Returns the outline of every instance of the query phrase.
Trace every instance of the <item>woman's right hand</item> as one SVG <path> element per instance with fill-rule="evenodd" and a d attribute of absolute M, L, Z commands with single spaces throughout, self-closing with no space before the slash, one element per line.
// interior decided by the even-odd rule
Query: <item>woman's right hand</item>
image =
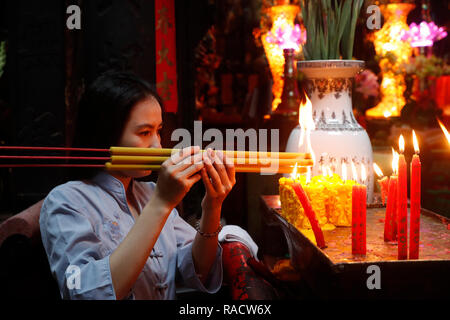
<path fill-rule="evenodd" d="M 168 159 L 162 163 L 161 168 L 159 172 L 155 190 L 155 196 L 157 196 L 169 210 L 169 212 L 177 205 L 178 205 L 193 185 L 201 179 L 200 171 L 204 166 L 202 159 L 202 154 L 199 146 L 195 146 L 185 148 L 174 154 Z"/>

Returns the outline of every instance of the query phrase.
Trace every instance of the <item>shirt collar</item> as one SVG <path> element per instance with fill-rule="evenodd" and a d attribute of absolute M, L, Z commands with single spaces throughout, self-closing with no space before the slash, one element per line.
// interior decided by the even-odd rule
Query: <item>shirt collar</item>
<path fill-rule="evenodd" d="M 126 195 L 124 186 L 122 182 L 107 172 L 103 170 L 102 170 L 94 176 L 93 181 L 95 183 L 101 187 L 102 188 L 110 192 L 122 195 L 125 199 L 126 201 Z M 132 178 L 130 182 L 132 188 L 132 192 L 134 195 L 135 189 L 135 184 Z"/>

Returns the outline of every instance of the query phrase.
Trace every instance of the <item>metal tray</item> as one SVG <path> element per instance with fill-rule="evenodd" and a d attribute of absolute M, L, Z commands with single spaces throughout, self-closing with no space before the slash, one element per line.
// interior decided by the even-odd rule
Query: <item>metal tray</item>
<path fill-rule="evenodd" d="M 291 264 L 300 274 L 319 297 L 356 298 L 420 298 L 450 298 L 450 240 L 449 219 L 424 209 L 421 212 L 419 260 L 397 260 L 397 243 L 385 243 L 383 236 L 385 208 L 367 208 L 367 255 L 363 257 L 359 256 L 353 256 L 351 252 L 351 227 L 338 227 L 334 230 L 324 232 L 324 236 L 327 247 L 321 250 L 303 234 L 280 215 L 281 209 L 278 195 L 273 196 L 261 196 L 264 214 L 264 222 L 271 226 L 279 226 L 285 235 L 290 255 Z M 368 282 L 373 283 L 374 272 L 370 265 L 375 265 L 379 267 L 379 272 L 381 289 L 369 289 Z"/>

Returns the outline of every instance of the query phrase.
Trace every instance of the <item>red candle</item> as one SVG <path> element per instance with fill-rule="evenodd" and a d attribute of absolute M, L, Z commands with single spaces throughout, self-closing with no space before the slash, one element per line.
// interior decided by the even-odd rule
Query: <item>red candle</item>
<path fill-rule="evenodd" d="M 360 220 L 360 245 L 359 254 L 365 255 L 366 253 L 366 217 L 367 195 L 367 189 L 365 184 L 366 176 L 365 166 L 363 164 L 361 168 L 362 170 L 362 184 L 360 187 L 360 208 L 359 212 Z"/>
<path fill-rule="evenodd" d="M 410 196 L 410 232 L 409 255 L 409 259 L 418 259 L 419 257 L 420 224 L 421 194 L 421 165 L 420 158 L 418 154 L 419 150 L 417 139 L 414 131 L 413 132 L 413 141 L 415 153 L 412 159 L 411 166 Z"/>
<path fill-rule="evenodd" d="M 292 186 L 303 208 L 305 213 L 309 220 L 312 227 L 313 233 L 314 233 L 317 245 L 320 248 L 326 248 L 325 243 L 322 231 L 320 227 L 314 211 L 308 198 L 305 192 L 300 183 L 293 183 Z"/>
<path fill-rule="evenodd" d="M 396 225 L 395 220 L 396 216 L 397 198 L 397 183 L 398 179 L 396 175 L 392 175 L 389 180 L 388 192 L 388 196 L 386 206 L 385 226 L 384 231 L 384 241 L 388 242 L 389 241 L 394 241 L 396 238 L 396 232 L 394 232 Z"/>
<path fill-rule="evenodd" d="M 358 178 L 355 165 L 353 161 L 351 163 L 353 175 L 353 180 L 355 181 L 355 185 L 352 186 L 352 254 L 361 254 L 362 248 L 362 220 L 361 211 L 362 203 L 361 205 L 362 199 L 362 190 L 361 185 L 357 184 Z"/>
<path fill-rule="evenodd" d="M 356 184 L 352 186 L 352 254 L 358 254 L 359 250 L 359 244 L 358 239 L 359 241 L 360 225 L 360 217 L 359 213 L 360 209 L 360 186 Z"/>
<path fill-rule="evenodd" d="M 404 148 L 404 140 L 401 134 L 399 142 L 399 148 L 400 152 L 398 166 L 398 185 L 397 192 L 398 198 L 397 209 L 398 243 L 398 260 L 407 260 L 408 249 L 407 238 L 408 240 L 407 229 L 407 167 L 405 158 L 403 154 Z"/>

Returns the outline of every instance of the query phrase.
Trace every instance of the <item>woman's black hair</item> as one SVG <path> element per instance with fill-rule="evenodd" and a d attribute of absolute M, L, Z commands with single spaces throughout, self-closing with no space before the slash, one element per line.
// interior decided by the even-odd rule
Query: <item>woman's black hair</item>
<path fill-rule="evenodd" d="M 138 102 L 151 97 L 155 99 L 163 109 L 162 100 L 154 89 L 144 80 L 132 73 L 115 71 L 109 71 L 104 73 L 94 80 L 85 92 L 80 101 L 77 116 L 74 138 L 72 146 L 78 148 L 93 148 L 108 149 L 112 146 L 117 145 L 121 136 L 125 125 L 130 115 L 131 110 Z M 70 180 L 91 178 L 99 169 L 77 168 L 69 173 Z"/>

